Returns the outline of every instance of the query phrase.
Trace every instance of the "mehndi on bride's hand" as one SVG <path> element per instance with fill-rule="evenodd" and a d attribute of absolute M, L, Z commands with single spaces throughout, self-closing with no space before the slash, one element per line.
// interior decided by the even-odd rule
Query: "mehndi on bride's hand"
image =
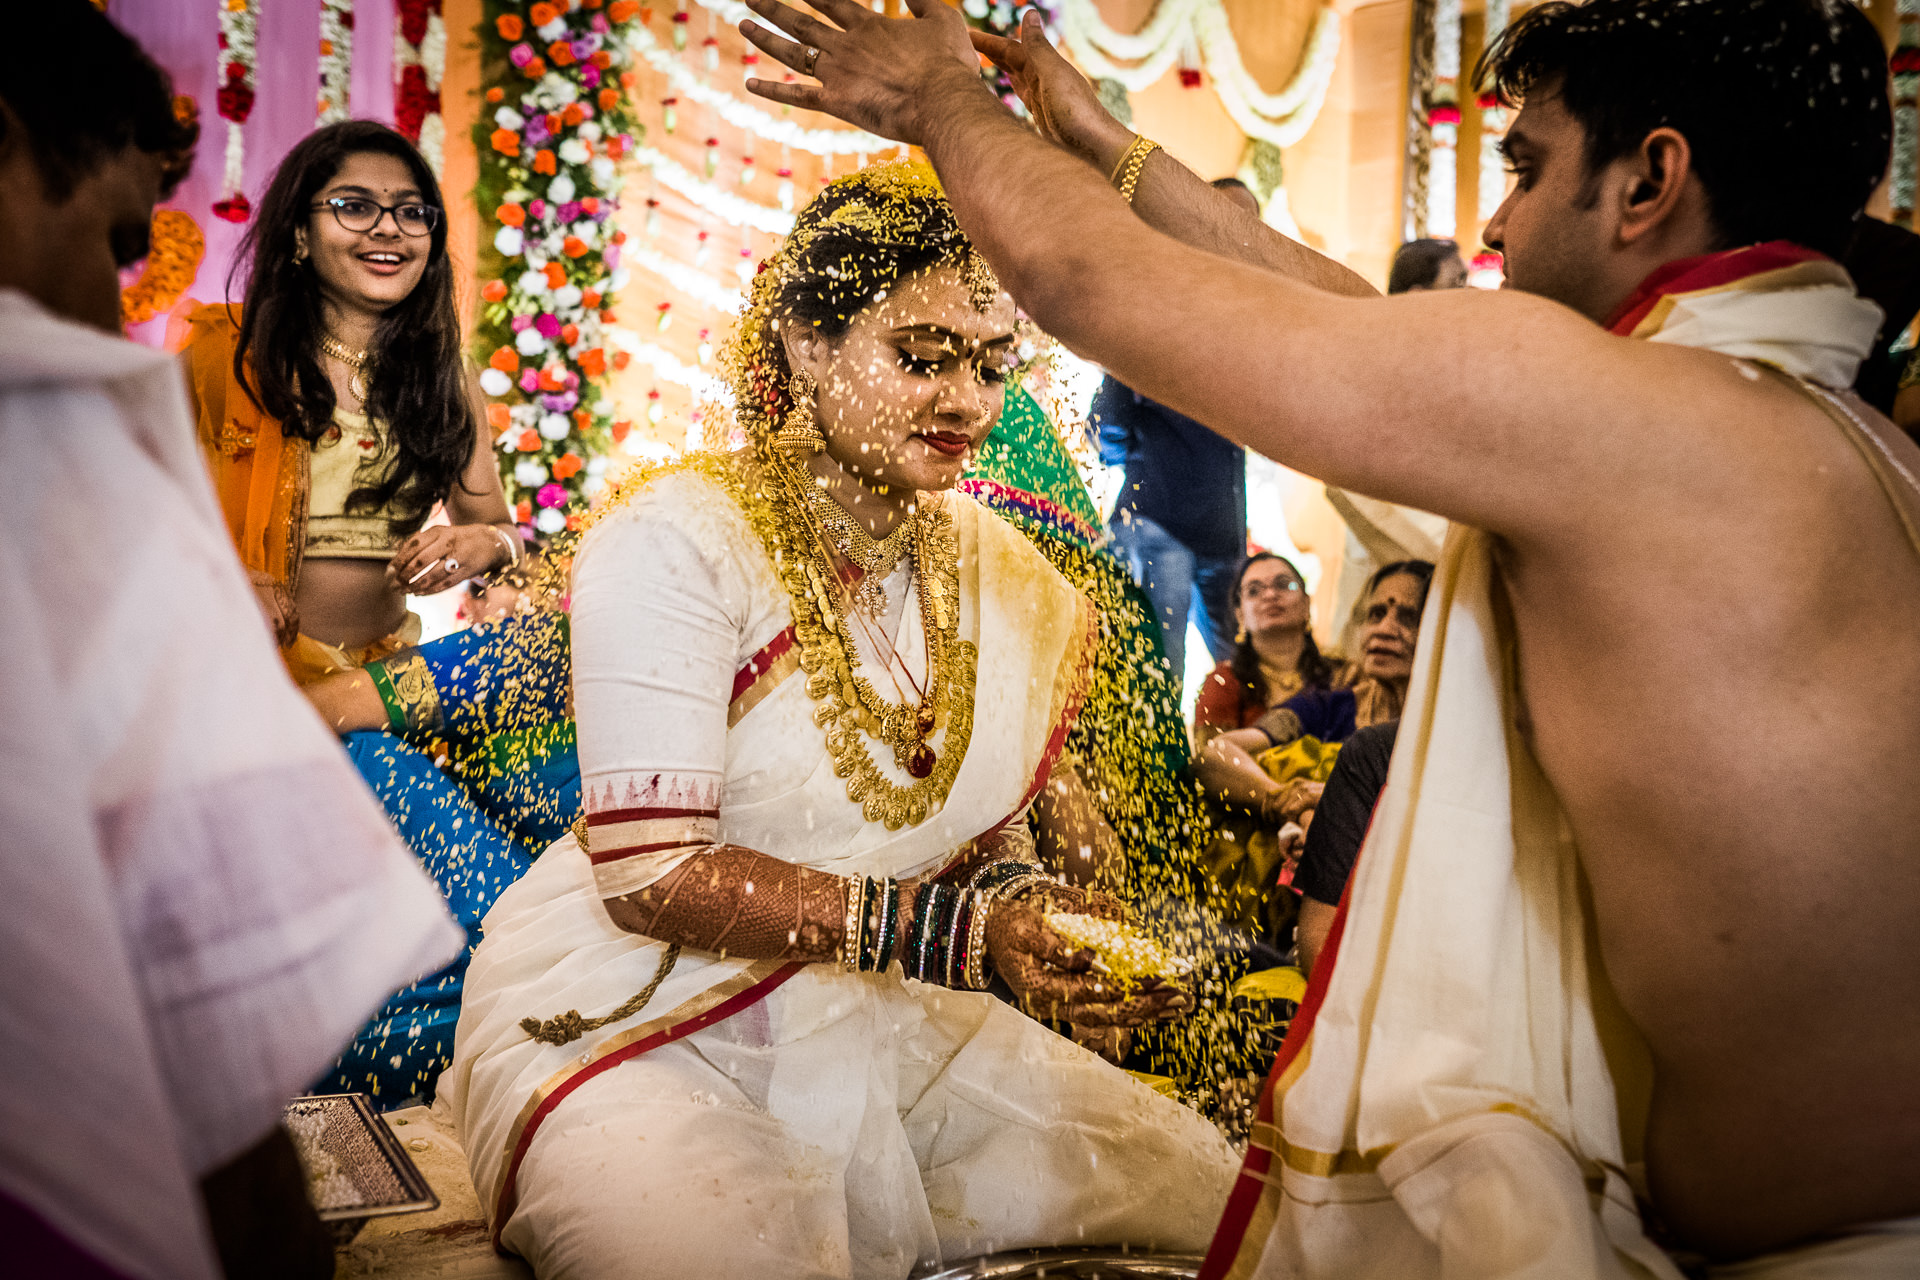
<path fill-rule="evenodd" d="M 1061 912 L 1124 919 L 1124 908 L 1108 895 L 1056 884 L 995 904 L 987 926 L 987 948 L 997 971 L 1036 1016 L 1059 1018 L 1081 1027 L 1132 1026 L 1179 1016 L 1194 1007 L 1190 994 L 1155 980 L 1125 985 L 1096 970 L 1094 952 L 1071 945 L 1047 924 L 1046 915 Z"/>

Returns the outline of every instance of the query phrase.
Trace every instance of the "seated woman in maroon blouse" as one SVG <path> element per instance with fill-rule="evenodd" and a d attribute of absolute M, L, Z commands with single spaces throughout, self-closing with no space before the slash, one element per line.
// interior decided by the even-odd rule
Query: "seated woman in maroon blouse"
<path fill-rule="evenodd" d="M 1333 682 L 1333 667 L 1320 652 L 1309 628 L 1311 605 L 1300 574 L 1290 561 L 1276 554 L 1264 551 L 1248 558 L 1241 567 L 1229 600 L 1239 625 L 1233 657 L 1217 665 L 1205 679 L 1196 700 L 1192 738 L 1196 755 L 1219 733 L 1248 728 L 1296 693 L 1328 690 Z"/>
<path fill-rule="evenodd" d="M 1213 733 L 1195 758 L 1194 772 L 1208 795 L 1231 805 L 1256 811 L 1275 824 L 1298 820 L 1317 798 L 1319 783 L 1283 783 L 1270 776 L 1254 758 L 1258 753 L 1308 735 L 1325 743 L 1343 743 L 1359 728 L 1398 719 L 1404 701 L 1433 565 L 1425 560 L 1388 563 L 1368 580 L 1360 639 L 1361 655 L 1333 685 L 1304 688 L 1240 727 Z"/>

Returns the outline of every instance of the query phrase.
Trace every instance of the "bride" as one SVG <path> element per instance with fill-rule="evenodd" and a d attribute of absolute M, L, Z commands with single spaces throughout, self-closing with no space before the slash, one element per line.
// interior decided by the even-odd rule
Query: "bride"
<path fill-rule="evenodd" d="M 1024 1246 L 1118 1243 L 1196 1251 L 1208 1240 L 1238 1162 L 1200 1117 L 980 990 L 995 972 L 1031 1006 L 1084 1026 L 1131 1026 L 1187 1011 L 1192 997 L 1154 982 L 1118 989 L 1047 925 L 1048 912 L 1115 915 L 1109 899 L 1050 880 L 1035 865 L 1024 814 L 1045 788 L 1042 816 L 1091 849 L 1112 842 L 1060 751 L 1086 687 L 1096 621 L 1089 606 L 1019 532 L 952 487 L 995 421 L 1014 343 L 1012 304 L 967 241 L 927 167 L 901 163 L 874 167 L 827 187 L 757 278 L 729 358 L 738 413 L 751 449 L 694 456 L 623 487 L 584 541 L 573 571 L 572 651 L 585 817 L 496 902 L 469 973 L 454 1063 L 443 1082 L 498 1241 L 547 1276 L 905 1277 L 916 1264 Z"/>

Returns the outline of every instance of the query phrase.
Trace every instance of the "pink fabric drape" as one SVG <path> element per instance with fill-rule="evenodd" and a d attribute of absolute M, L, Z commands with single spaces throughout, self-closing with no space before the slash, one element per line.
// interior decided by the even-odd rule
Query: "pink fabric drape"
<path fill-rule="evenodd" d="M 221 60 L 218 44 L 218 0 L 110 0 L 107 13 L 173 77 L 175 92 L 191 95 L 199 105 L 203 133 L 192 172 L 165 205 L 191 214 L 206 236 L 207 252 L 188 297 L 203 303 L 226 299 L 229 270 L 246 228 L 214 217 L 211 204 L 220 197 L 228 124 L 216 113 Z M 245 127 L 244 194 L 257 205 L 282 157 L 317 123 L 320 0 L 303 3 L 261 3 L 257 34 L 256 103 Z M 350 105 L 354 116 L 393 122 L 395 0 L 356 0 Z M 134 329 L 130 336 L 154 346 L 164 343 L 168 321 L 164 315 Z M 243 297 L 243 282 L 235 280 L 234 301 Z"/>

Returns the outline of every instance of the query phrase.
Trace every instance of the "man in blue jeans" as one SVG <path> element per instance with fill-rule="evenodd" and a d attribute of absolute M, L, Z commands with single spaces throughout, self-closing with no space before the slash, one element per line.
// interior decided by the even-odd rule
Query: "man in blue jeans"
<path fill-rule="evenodd" d="M 1235 575 L 1246 550 L 1245 452 L 1191 419 L 1142 396 L 1109 375 L 1095 396 L 1090 414 L 1104 464 L 1125 466 L 1125 481 L 1110 521 L 1114 549 L 1154 604 L 1163 628 L 1167 655 L 1176 681 L 1184 675 L 1184 649 L 1190 608 L 1195 611 L 1202 636 L 1216 662 L 1230 657 L 1237 625 L 1229 603 Z"/>

